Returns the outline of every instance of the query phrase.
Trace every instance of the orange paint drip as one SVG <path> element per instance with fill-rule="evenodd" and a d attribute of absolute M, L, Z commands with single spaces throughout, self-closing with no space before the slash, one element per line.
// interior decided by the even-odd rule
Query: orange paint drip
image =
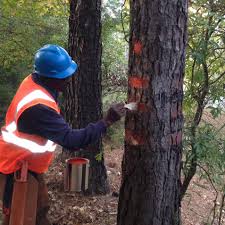
<path fill-rule="evenodd" d="M 172 103 L 171 112 L 171 117 L 172 119 L 176 119 L 178 115 L 177 104 L 177 103 L 173 104 Z"/>
<path fill-rule="evenodd" d="M 126 142 L 127 142 L 132 145 L 136 146 L 139 145 L 143 145 L 145 142 L 143 134 L 138 134 L 138 133 L 128 129 L 126 129 L 125 132 L 125 138 Z"/>
<path fill-rule="evenodd" d="M 148 112 L 150 110 L 148 106 L 144 103 L 139 103 L 138 105 L 138 109 L 136 109 L 140 112 Z"/>
<path fill-rule="evenodd" d="M 174 145 L 179 145 L 182 141 L 182 132 L 180 131 L 172 134 L 171 135 L 171 144 Z"/>
<path fill-rule="evenodd" d="M 178 106 L 178 115 L 182 115 L 182 105 L 180 103 Z"/>
<path fill-rule="evenodd" d="M 172 145 L 176 145 L 176 143 L 177 133 L 173 133 L 175 134 L 171 134 L 171 141 Z"/>
<path fill-rule="evenodd" d="M 182 132 L 180 130 L 177 135 L 177 145 L 179 145 L 182 141 Z"/>
<path fill-rule="evenodd" d="M 141 42 L 140 41 L 136 41 L 134 44 L 134 48 L 133 49 L 135 54 L 140 55 L 142 51 L 142 49 L 143 47 Z"/>
<path fill-rule="evenodd" d="M 141 88 L 143 89 L 148 88 L 149 84 L 149 80 L 148 78 L 144 78 L 137 76 L 131 76 L 130 78 L 129 76 L 128 82 L 131 87 L 136 88 Z"/>

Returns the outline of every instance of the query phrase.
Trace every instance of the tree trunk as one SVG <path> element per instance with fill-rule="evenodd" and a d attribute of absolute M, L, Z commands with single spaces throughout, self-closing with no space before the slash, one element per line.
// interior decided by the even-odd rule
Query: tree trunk
<path fill-rule="evenodd" d="M 100 38 L 101 30 L 101 18 L 100 14 L 101 10 L 101 0 L 70 0 L 70 7 L 69 30 L 69 53 L 78 65 L 78 71 L 73 78 L 70 86 L 67 91 L 65 101 L 65 113 L 67 121 L 71 124 L 73 128 L 82 128 L 86 126 L 91 122 L 95 122 L 102 118 L 101 86 L 101 42 Z M 102 155 L 102 161 L 97 161 L 95 157 L 99 154 L 102 148 L 102 142 L 100 141 L 97 143 L 90 146 L 79 155 L 90 159 L 90 171 L 89 188 L 88 192 L 92 194 L 106 194 L 109 190 L 107 179 L 106 169 L 104 165 L 104 159 Z"/>
<path fill-rule="evenodd" d="M 174 225 L 179 224 L 180 202 L 180 180 L 182 149 L 182 138 L 183 116 L 182 111 L 184 66 L 185 58 L 187 11 L 187 0 L 181 0 L 165 1 L 161 0 L 147 1 L 134 1 L 130 0 L 130 4 L 131 24 L 129 62 L 129 77 L 128 100 L 130 102 L 135 101 L 139 103 L 137 112 L 127 112 L 125 127 L 125 152 L 122 165 L 122 180 L 119 199 L 117 225 Z"/>

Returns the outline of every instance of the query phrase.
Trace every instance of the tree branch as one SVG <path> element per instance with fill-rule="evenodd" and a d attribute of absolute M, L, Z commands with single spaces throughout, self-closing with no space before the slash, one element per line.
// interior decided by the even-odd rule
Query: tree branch
<path fill-rule="evenodd" d="M 211 85 L 215 83 L 221 79 L 225 74 L 225 71 L 219 75 L 215 80 L 209 83 L 209 85 Z"/>
<path fill-rule="evenodd" d="M 192 69 L 191 72 L 192 70 L 191 75 L 191 93 L 193 96 L 193 87 L 194 77 L 194 73 L 196 61 L 196 57 L 195 56 L 194 61 L 192 65 Z"/>
<path fill-rule="evenodd" d="M 213 225 L 216 215 L 216 208 L 218 196 L 218 192 L 214 184 L 213 183 L 212 179 L 211 179 L 210 175 L 206 169 L 199 164 L 197 164 L 198 167 L 204 171 L 207 176 L 209 181 L 210 181 L 211 185 L 215 191 L 216 193 L 216 197 L 214 201 L 214 206 L 212 210 L 213 212 L 213 217 L 211 225 L 212 223 Z"/>
<path fill-rule="evenodd" d="M 218 192 L 211 178 L 209 173 L 208 172 L 204 167 L 199 164 L 197 164 L 198 167 L 204 171 L 208 178 L 213 188 L 218 195 Z"/>
<path fill-rule="evenodd" d="M 121 21 L 122 29 L 124 34 L 124 38 L 127 43 L 129 43 L 129 39 L 128 41 L 126 33 L 125 31 L 124 24 L 123 18 L 124 20 L 123 15 L 123 8 L 125 5 L 127 0 L 124 0 L 124 2 L 121 8 Z"/>

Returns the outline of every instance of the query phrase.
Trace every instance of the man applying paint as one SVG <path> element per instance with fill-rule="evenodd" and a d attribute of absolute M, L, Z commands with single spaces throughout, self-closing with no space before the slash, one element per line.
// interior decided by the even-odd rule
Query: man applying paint
<path fill-rule="evenodd" d="M 6 188 L 1 187 L 0 199 L 2 194 L 5 217 L 3 224 L 5 225 L 9 224 L 10 216 L 10 209 L 12 197 L 13 185 L 13 175 L 16 171 L 20 171 L 22 166 L 26 161 L 29 172 L 38 182 L 38 204 L 36 221 L 36 225 L 47 225 L 51 224 L 47 218 L 47 214 L 49 207 L 47 188 L 43 178 L 43 173 L 46 172 L 53 159 L 53 154 L 57 144 L 69 149 L 76 149 L 84 147 L 98 140 L 106 131 L 107 127 L 120 119 L 125 113 L 124 103 L 116 104 L 110 107 L 105 118 L 95 123 L 91 123 L 86 127 L 82 129 L 72 129 L 65 121 L 61 115 L 57 102 L 58 93 L 65 89 L 71 77 L 77 71 L 77 65 L 62 47 L 55 45 L 46 45 L 38 50 L 35 56 L 34 65 L 34 72 L 23 80 L 8 109 L 5 120 L 5 125 L 2 129 L 0 140 L 0 184 Z"/>

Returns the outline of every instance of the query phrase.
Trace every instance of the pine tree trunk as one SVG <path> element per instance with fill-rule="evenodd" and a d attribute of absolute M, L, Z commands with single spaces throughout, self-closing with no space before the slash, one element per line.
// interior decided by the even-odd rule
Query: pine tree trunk
<path fill-rule="evenodd" d="M 102 118 L 101 86 L 101 41 L 100 37 L 101 31 L 101 18 L 100 14 L 101 10 L 101 0 L 70 0 L 70 7 L 69 30 L 69 53 L 78 64 L 78 71 L 75 75 L 67 92 L 65 100 L 65 113 L 67 121 L 71 124 L 73 128 L 83 128 L 91 122 L 95 122 Z M 100 162 L 95 159 L 96 155 L 102 150 L 102 143 L 101 141 L 93 145 L 89 146 L 85 150 L 81 152 L 81 156 L 85 157 L 90 159 L 90 171 L 89 188 L 88 192 L 92 194 L 106 194 L 109 190 L 107 179 L 106 169 L 104 165 L 104 157 Z"/>
<path fill-rule="evenodd" d="M 125 152 L 122 165 L 122 180 L 119 201 L 117 223 L 119 225 L 174 225 L 179 224 L 180 192 L 180 179 L 182 148 L 182 135 L 183 119 L 182 110 L 183 88 L 183 81 L 185 54 L 187 13 L 187 0 L 159 0 L 149 1 L 131 0 L 131 23 L 128 82 L 129 80 L 128 98 L 128 102 L 135 101 L 139 102 L 138 112 L 129 112 L 126 117 L 125 129 Z"/>

